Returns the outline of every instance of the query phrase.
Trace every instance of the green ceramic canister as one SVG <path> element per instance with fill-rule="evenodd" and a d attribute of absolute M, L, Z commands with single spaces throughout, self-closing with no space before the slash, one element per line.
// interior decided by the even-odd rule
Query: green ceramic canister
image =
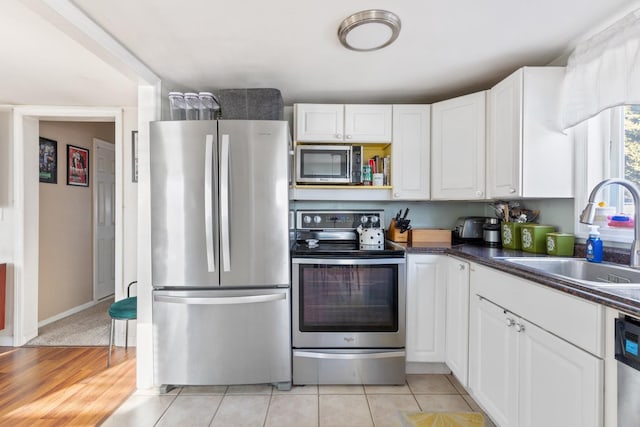
<path fill-rule="evenodd" d="M 574 250 L 575 236 L 572 234 L 551 232 L 546 234 L 546 246 L 547 254 L 557 256 L 573 256 Z"/>
<path fill-rule="evenodd" d="M 522 223 L 514 222 L 501 222 L 501 229 L 502 247 L 509 249 L 521 249 L 521 226 L 525 224 Z"/>
<path fill-rule="evenodd" d="M 524 223 L 521 228 L 521 249 L 526 252 L 539 253 L 546 253 L 547 248 L 546 235 L 547 233 L 551 233 L 555 231 L 555 227 L 553 226 Z"/>

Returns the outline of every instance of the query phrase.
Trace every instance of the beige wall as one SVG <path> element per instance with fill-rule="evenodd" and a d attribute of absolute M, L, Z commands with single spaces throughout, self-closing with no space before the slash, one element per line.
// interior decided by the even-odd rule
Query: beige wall
<path fill-rule="evenodd" d="M 94 137 L 113 142 L 115 135 L 114 123 L 90 122 L 74 122 L 40 121 L 40 136 L 57 141 L 58 163 L 57 184 L 39 183 L 39 261 L 38 318 L 39 322 L 87 303 L 93 301 L 92 267 L 92 181 L 89 187 L 67 186 L 66 181 L 66 145 L 73 145 L 90 149 L 90 165 L 92 158 L 92 143 Z"/>

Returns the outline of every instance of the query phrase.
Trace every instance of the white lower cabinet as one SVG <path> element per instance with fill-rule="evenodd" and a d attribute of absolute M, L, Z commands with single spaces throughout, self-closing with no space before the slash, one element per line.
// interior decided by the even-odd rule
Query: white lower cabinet
<path fill-rule="evenodd" d="M 498 425 L 506 427 L 516 426 L 517 394 L 516 390 L 517 350 L 515 341 L 517 337 L 506 325 L 506 312 L 499 307 L 472 294 L 470 304 L 470 337 L 469 386 L 473 391 L 473 397 L 487 412 Z"/>
<path fill-rule="evenodd" d="M 524 320 L 517 320 L 521 329 L 520 334 L 515 326 L 514 329 L 518 335 L 518 370 L 519 388 L 518 425 L 523 427 L 550 426 L 556 425 L 566 427 L 572 426 L 589 427 L 602 426 L 603 419 L 602 406 L 602 393 L 603 361 L 559 338 Z"/>
<path fill-rule="evenodd" d="M 446 285 L 445 341 L 445 362 L 454 375 L 463 386 L 468 386 L 468 340 L 469 318 L 469 263 L 455 258 L 447 258 L 446 263 L 447 270 Z"/>
<path fill-rule="evenodd" d="M 408 254 L 407 260 L 406 337 L 406 362 L 444 362 L 445 356 L 445 295 L 446 265 L 447 257 L 440 255 Z"/>
<path fill-rule="evenodd" d="M 603 425 L 603 360 L 544 330 L 527 320 L 477 294 L 472 294 L 470 305 L 470 348 L 469 385 L 473 397 L 500 427 L 535 427 L 539 426 L 578 427 L 594 427 Z M 571 316 L 567 312 L 567 321 L 571 321 Z"/>

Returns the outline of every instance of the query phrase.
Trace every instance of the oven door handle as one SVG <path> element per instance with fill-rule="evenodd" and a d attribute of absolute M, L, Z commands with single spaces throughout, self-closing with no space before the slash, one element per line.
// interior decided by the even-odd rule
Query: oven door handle
<path fill-rule="evenodd" d="M 391 351 L 360 352 L 354 353 L 336 353 L 326 352 L 304 351 L 294 351 L 293 356 L 320 359 L 352 360 L 357 359 L 379 359 L 403 357 L 405 356 L 405 351 L 401 350 L 395 350 Z"/>
<path fill-rule="evenodd" d="M 328 258 L 294 258 L 292 260 L 292 264 L 305 264 L 328 265 L 342 265 L 340 266 L 349 265 L 382 265 L 397 264 L 399 265 L 407 263 L 404 257 L 400 258 Z"/>

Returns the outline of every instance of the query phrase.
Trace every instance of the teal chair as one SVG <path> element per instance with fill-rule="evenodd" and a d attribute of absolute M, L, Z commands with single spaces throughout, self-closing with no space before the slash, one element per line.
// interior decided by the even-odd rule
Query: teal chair
<path fill-rule="evenodd" d="M 109 344 L 108 361 L 107 367 L 110 367 L 111 356 L 113 343 L 115 320 L 126 320 L 126 328 L 125 349 L 128 348 L 128 321 L 137 319 L 137 296 L 130 297 L 130 287 L 138 281 L 134 281 L 129 283 L 127 289 L 127 298 L 114 302 L 109 309 L 109 315 L 111 318 L 111 323 Z"/>

